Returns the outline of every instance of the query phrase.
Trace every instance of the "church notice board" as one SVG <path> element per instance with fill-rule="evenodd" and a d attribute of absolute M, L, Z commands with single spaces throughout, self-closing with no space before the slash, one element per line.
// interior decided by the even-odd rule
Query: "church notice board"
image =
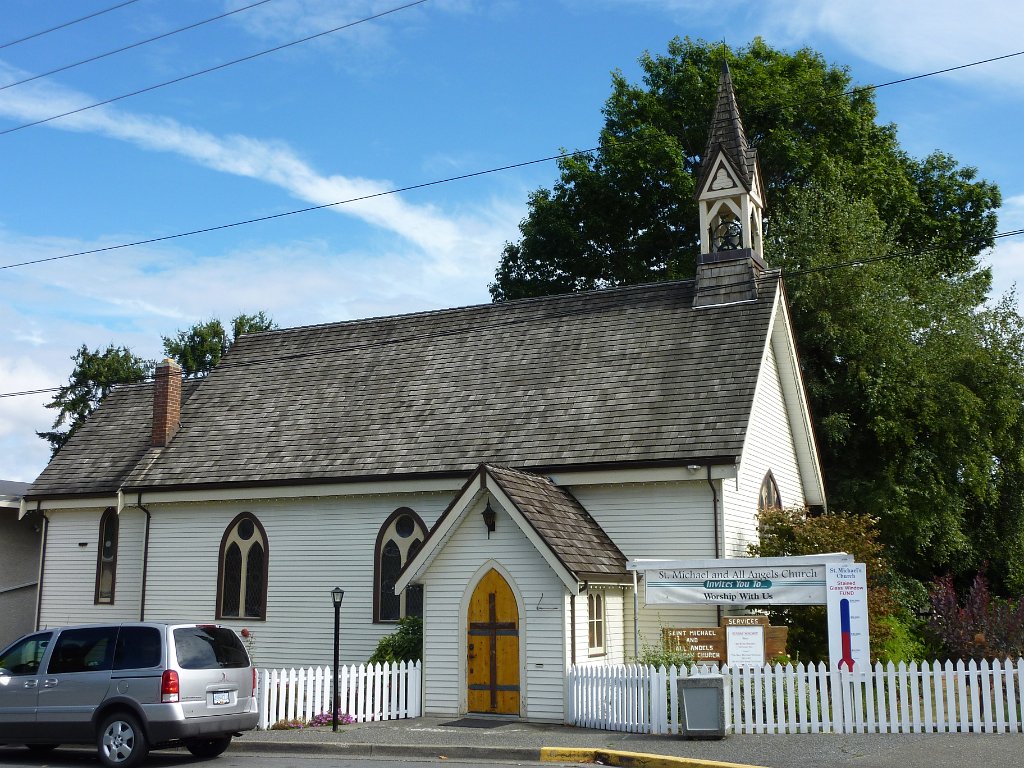
<path fill-rule="evenodd" d="M 762 665 L 771 659 L 785 654 L 788 636 L 788 626 L 770 626 L 768 617 L 746 615 L 742 616 L 723 616 L 720 627 L 674 628 L 663 628 L 663 637 L 667 648 L 685 648 L 692 653 L 697 664 Z"/>

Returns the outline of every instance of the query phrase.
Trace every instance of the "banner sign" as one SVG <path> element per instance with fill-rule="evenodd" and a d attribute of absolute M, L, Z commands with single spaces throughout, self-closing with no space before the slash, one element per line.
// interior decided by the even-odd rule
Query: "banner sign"
<path fill-rule="evenodd" d="M 826 578 L 828 594 L 827 607 L 829 638 L 830 669 L 852 669 L 855 663 L 862 668 L 868 668 L 870 661 L 866 565 L 859 563 L 836 563 L 827 565 L 827 574 Z"/>
<path fill-rule="evenodd" d="M 696 604 L 741 606 L 826 604 L 826 566 L 795 563 L 791 565 L 770 566 L 658 569 L 644 570 L 645 604 Z"/>

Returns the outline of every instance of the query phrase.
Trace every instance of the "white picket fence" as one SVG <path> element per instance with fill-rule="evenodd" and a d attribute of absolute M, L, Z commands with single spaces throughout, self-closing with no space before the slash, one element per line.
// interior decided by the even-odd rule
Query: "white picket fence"
<path fill-rule="evenodd" d="M 677 678 L 696 673 L 721 673 L 725 678 L 727 722 L 730 732 L 749 734 L 798 733 L 841 733 L 1020 732 L 1024 726 L 1024 659 L 1013 662 L 918 662 L 881 665 L 850 671 L 829 671 L 824 664 L 751 667 L 658 668 L 636 665 L 573 667 L 569 673 L 567 721 L 577 726 L 619 731 L 667 734 L 679 734 Z"/>
<path fill-rule="evenodd" d="M 357 722 L 411 718 L 421 716 L 422 664 L 418 661 L 392 665 L 380 664 L 340 667 L 338 676 L 340 713 L 349 715 Z M 319 714 L 331 712 L 331 669 L 324 667 L 260 670 L 258 682 L 259 728 L 264 729 L 281 720 L 296 720 L 307 721 Z"/>

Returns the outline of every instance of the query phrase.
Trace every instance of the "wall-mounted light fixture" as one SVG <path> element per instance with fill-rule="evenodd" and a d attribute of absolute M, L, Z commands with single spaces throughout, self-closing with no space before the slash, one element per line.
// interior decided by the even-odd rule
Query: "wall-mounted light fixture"
<path fill-rule="evenodd" d="M 482 516 L 488 532 L 488 538 L 490 538 L 490 534 L 496 530 L 496 513 L 491 506 L 489 499 L 486 506 L 482 512 Z"/>

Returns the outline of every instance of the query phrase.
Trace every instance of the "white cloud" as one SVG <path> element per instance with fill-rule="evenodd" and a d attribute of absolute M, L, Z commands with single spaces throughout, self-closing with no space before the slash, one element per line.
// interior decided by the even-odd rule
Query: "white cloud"
<path fill-rule="evenodd" d="M 323 205 L 356 198 L 364 198 L 332 209 L 398 235 L 434 259 L 435 267 L 447 276 L 457 277 L 463 274 L 463 259 L 475 260 L 474 253 L 482 238 L 492 245 L 497 232 L 480 232 L 481 221 L 504 230 L 487 210 L 470 212 L 465 218 L 451 218 L 431 204 L 413 205 L 396 194 L 384 194 L 396 186 L 391 181 L 320 174 L 284 142 L 260 140 L 240 135 L 216 136 L 168 118 L 139 115 L 104 106 L 55 121 L 51 127 L 93 133 L 125 141 L 149 150 L 174 153 L 213 170 L 257 180 L 274 185 L 313 205 Z M 50 83 L 34 83 L 31 87 L 0 91 L 0 115 L 31 122 L 94 101 L 85 95 Z M 15 80 L 24 74 L 0 63 L 0 82 Z"/>
<path fill-rule="evenodd" d="M 1024 5 L 1014 0 L 981 0 L 975 3 L 956 0 L 902 0 L 895 4 L 889 0 L 769 0 L 763 4 L 761 20 L 765 35 L 787 45 L 804 45 L 809 38 L 824 35 L 854 54 L 892 71 L 912 75 L 1015 52 L 1022 47 L 1009 31 L 1024 28 Z M 977 83 L 999 86 L 1024 83 L 1024 69 L 1013 59 L 961 70 L 947 76 Z"/>
<path fill-rule="evenodd" d="M 37 437 L 35 432 L 49 430 L 53 415 L 43 407 L 48 397 L 44 395 L 25 396 L 0 398 L 0 463 L 2 467 L 0 479 L 27 482 L 32 480 L 49 459 L 49 445 Z M 31 390 L 54 385 L 48 371 L 26 356 L 8 357 L 3 355 L 0 359 L 0 381 L 5 392 Z"/>
<path fill-rule="evenodd" d="M 436 308 L 439 302 L 455 305 L 487 301 L 486 289 L 503 242 L 515 235 L 515 223 L 524 215 L 525 190 L 516 190 L 515 201 L 485 200 L 448 213 L 435 205 L 413 203 L 398 195 L 385 195 L 330 209 L 392 237 L 368 250 L 339 251 L 325 242 L 286 242 L 198 256 L 187 239 L 106 254 L 98 270 L 96 257 L 88 256 L 10 270 L 0 288 L 0 322 L 12 332 L 0 344 L 0 379 L 3 391 L 54 386 L 67 381 L 71 354 L 83 343 L 94 349 L 112 343 L 131 347 L 138 355 L 159 357 L 161 337 L 212 315 L 227 319 L 240 312 L 265 309 L 282 327 Z M 50 128 L 97 134 L 151 151 L 171 153 L 216 172 L 247 178 L 278 187 L 305 203 L 317 205 L 384 192 L 394 187 L 392 181 L 321 173 L 284 142 L 259 140 L 242 135 L 218 136 L 167 118 L 135 114 L 119 108 L 102 107 L 49 123 Z M 0 399 L 0 479 L 32 479 L 49 456 L 47 445 L 33 434 L 49 427 L 53 415 L 41 407 L 46 397 Z M 43 81 L 0 92 L 0 115 L 27 122 L 95 101 L 92 97 Z M 0 264 L 55 256 L 124 242 L 117 233 L 93 242 L 26 236 L 0 228 Z M 19 79 L 24 73 L 0 63 L 0 83 Z"/>
<path fill-rule="evenodd" d="M 1021 278 L 1021 266 L 1024 262 L 1024 235 L 997 240 L 997 246 L 988 256 L 986 260 L 993 270 L 993 296 L 998 297 L 1010 290 L 1019 287 Z M 1024 195 L 1016 195 L 1004 199 L 1003 204 L 999 212 L 999 231 L 1004 232 L 1024 228 Z M 1018 310 L 1024 315 L 1024 296 L 1018 295 Z"/>
<path fill-rule="evenodd" d="M 1016 52 L 1022 48 L 1012 31 L 1024 28 L 1024 4 L 1016 0 L 896 0 L 764 0 L 758 3 L 727 0 L 599 0 L 604 6 L 658 10 L 677 20 L 684 30 L 699 23 L 706 38 L 718 34 L 730 45 L 741 44 L 758 34 L 778 46 L 793 48 L 807 45 L 821 49 L 826 39 L 856 56 L 894 72 L 913 75 Z M 950 73 L 948 77 L 995 87 L 1024 84 L 1024 69 L 1015 58 Z M 561 0 L 566 5 L 583 10 L 592 7 L 597 0 Z"/>

